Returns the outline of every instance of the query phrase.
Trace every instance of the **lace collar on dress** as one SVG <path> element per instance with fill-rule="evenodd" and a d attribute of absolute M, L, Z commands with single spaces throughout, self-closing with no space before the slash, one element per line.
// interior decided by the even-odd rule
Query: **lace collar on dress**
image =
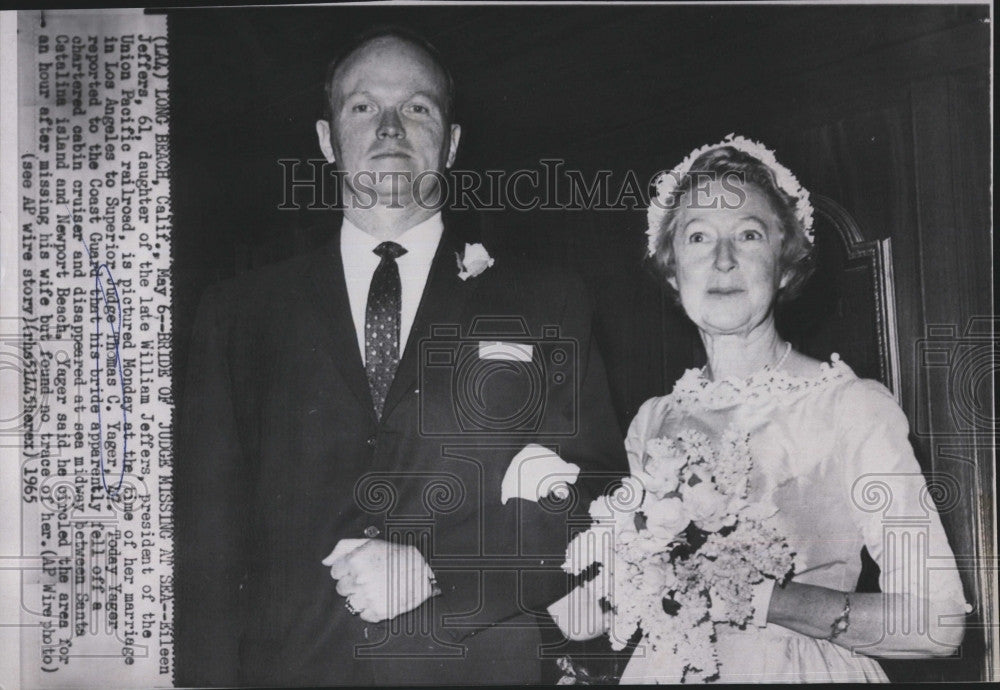
<path fill-rule="evenodd" d="M 853 370 L 841 360 L 839 354 L 833 352 L 828 363 L 820 363 L 818 376 L 809 377 L 796 375 L 783 371 L 774 371 L 766 367 L 744 379 L 729 377 L 716 381 L 708 380 L 703 369 L 688 369 L 677 382 L 670 396 L 678 407 L 697 406 L 710 409 L 718 409 L 758 400 L 784 398 L 813 390 L 854 375 Z"/>

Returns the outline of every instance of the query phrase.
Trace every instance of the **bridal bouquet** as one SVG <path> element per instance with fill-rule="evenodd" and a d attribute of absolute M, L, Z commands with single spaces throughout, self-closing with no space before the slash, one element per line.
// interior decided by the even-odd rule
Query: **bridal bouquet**
<path fill-rule="evenodd" d="M 686 682 L 713 680 L 719 669 L 714 645 L 716 626 L 745 626 L 753 616 L 752 595 L 755 586 L 769 578 L 782 583 L 793 573 L 794 556 L 783 536 L 767 524 L 777 510 L 772 503 L 748 501 L 752 463 L 748 435 L 728 431 L 716 446 L 699 431 L 688 431 L 671 438 L 654 438 L 647 441 L 641 470 L 628 477 L 614 494 L 596 499 L 589 508 L 594 524 L 571 541 L 563 569 L 575 575 L 592 571 L 595 563 L 600 564 L 602 609 L 609 622 L 611 647 L 622 650 L 638 628 L 652 652 L 669 650 L 673 654 L 656 654 L 676 667 L 662 671 Z"/>

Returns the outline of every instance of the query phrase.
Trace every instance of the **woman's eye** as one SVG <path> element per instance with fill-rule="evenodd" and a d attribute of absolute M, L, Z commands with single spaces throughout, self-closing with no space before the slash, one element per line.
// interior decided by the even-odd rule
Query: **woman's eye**
<path fill-rule="evenodd" d="M 753 229 L 748 229 L 741 232 L 741 239 L 754 241 L 758 240 L 763 239 L 763 234 L 759 230 Z"/>
<path fill-rule="evenodd" d="M 688 237 L 688 243 L 701 243 L 705 241 L 706 237 L 704 233 L 700 232 L 692 232 Z"/>

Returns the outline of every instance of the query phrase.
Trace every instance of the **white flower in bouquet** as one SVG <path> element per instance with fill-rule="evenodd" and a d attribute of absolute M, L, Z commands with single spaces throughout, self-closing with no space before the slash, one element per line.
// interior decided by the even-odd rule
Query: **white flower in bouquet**
<path fill-rule="evenodd" d="M 635 478 L 630 476 L 622 479 L 621 484 L 610 496 L 600 496 L 592 502 L 588 510 L 591 517 L 595 522 L 604 523 L 612 522 L 617 525 L 628 525 L 634 521 L 634 513 L 643 502 L 643 483 Z"/>
<path fill-rule="evenodd" d="M 717 674 L 718 670 L 718 659 L 713 639 L 714 631 L 711 625 L 700 625 L 701 618 L 685 629 L 685 650 L 686 672 L 683 679 L 687 682 L 705 682 Z"/>
<path fill-rule="evenodd" d="M 748 434 L 731 429 L 726 432 L 720 440 L 721 451 L 719 455 L 726 460 L 715 463 L 713 474 L 717 486 L 725 487 L 729 495 L 746 497 L 748 490 L 752 465 Z"/>
<path fill-rule="evenodd" d="M 768 496 L 756 503 L 748 500 L 752 463 L 747 433 L 733 429 L 726 432 L 717 444 L 699 431 L 688 431 L 671 438 L 648 439 L 643 466 L 611 497 L 600 497 L 589 506 L 594 525 L 571 540 L 563 569 L 578 575 L 594 563 L 602 564 L 599 577 L 606 578 L 605 601 L 612 649 L 622 650 L 640 627 L 644 641 L 657 655 L 657 663 L 676 664 L 678 682 L 710 681 L 718 677 L 718 661 L 714 640 L 717 625 L 745 625 L 752 615 L 753 586 L 768 578 L 782 581 L 794 571 L 794 557 L 784 537 L 767 521 L 777 510 Z M 704 533 L 687 532 L 692 522 Z"/>
<path fill-rule="evenodd" d="M 709 596 L 711 601 L 710 614 L 713 622 L 722 623 L 727 623 L 735 618 L 729 599 L 725 594 L 725 590 L 718 586 L 714 585 L 709 588 Z"/>
<path fill-rule="evenodd" d="M 716 532 L 725 527 L 735 525 L 736 515 L 729 511 L 730 497 L 719 491 L 710 481 L 701 481 L 693 486 L 685 485 L 682 489 L 683 502 L 692 519 L 699 528 L 709 532 Z"/>
<path fill-rule="evenodd" d="M 649 530 L 642 530 L 630 547 L 644 559 L 650 556 L 662 553 L 667 549 L 663 539 L 655 537 Z"/>
<path fill-rule="evenodd" d="M 599 522 L 617 521 L 616 513 L 611 504 L 608 496 L 600 496 L 592 502 L 588 509 L 589 514 L 592 520 Z"/>
<path fill-rule="evenodd" d="M 615 534 L 619 535 L 626 531 L 636 532 L 634 510 L 624 509 L 613 499 L 606 496 L 602 496 L 592 502 L 589 511 L 590 516 L 597 525 L 602 526 L 613 527 Z"/>
<path fill-rule="evenodd" d="M 676 579 L 669 568 L 669 562 L 665 561 L 657 563 L 651 560 L 646 568 L 640 573 L 638 591 L 643 596 L 655 597 L 662 596 L 663 592 L 667 591 L 676 586 Z"/>
<path fill-rule="evenodd" d="M 666 494 L 676 491 L 680 483 L 681 471 L 688 462 L 688 458 L 679 451 L 674 444 L 665 439 L 655 438 L 649 440 L 646 445 L 646 456 L 643 468 L 638 477 L 642 480 L 645 490 L 661 498 Z"/>
<path fill-rule="evenodd" d="M 573 538 L 567 548 L 566 559 L 563 569 L 573 574 L 579 574 L 593 563 L 610 564 L 616 551 L 633 542 L 638 540 L 638 529 L 635 523 L 635 513 L 639 503 L 634 497 L 642 496 L 641 485 L 634 478 L 626 477 L 623 481 L 623 486 L 616 490 L 612 496 L 600 496 L 592 502 L 588 510 L 594 525 L 589 529 L 579 533 Z"/>
<path fill-rule="evenodd" d="M 740 562 L 727 561 L 714 564 L 718 567 L 709 568 L 713 573 L 707 576 L 712 581 L 708 593 L 711 602 L 710 613 L 713 622 L 741 626 L 747 622 L 753 615 L 752 602 L 752 583 L 756 584 L 763 579 L 758 570 L 744 560 Z"/>
<path fill-rule="evenodd" d="M 661 541 L 664 547 L 688 527 L 691 519 L 686 509 L 686 503 L 677 498 L 666 498 L 657 500 L 647 501 L 643 504 L 642 511 L 646 518 L 646 528 L 654 540 Z"/>

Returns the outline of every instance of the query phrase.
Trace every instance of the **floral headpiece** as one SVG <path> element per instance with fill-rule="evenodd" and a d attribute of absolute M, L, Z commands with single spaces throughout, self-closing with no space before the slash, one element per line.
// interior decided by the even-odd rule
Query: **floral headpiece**
<path fill-rule="evenodd" d="M 731 133 L 720 142 L 704 146 L 694 150 L 677 166 L 671 170 L 660 172 L 653 182 L 656 192 L 647 210 L 647 218 L 648 256 L 654 256 L 660 227 L 667 212 L 670 198 L 682 178 L 690 172 L 690 167 L 697 158 L 710 150 L 725 146 L 729 146 L 755 157 L 772 170 L 779 188 L 795 200 L 795 215 L 802 227 L 810 243 L 814 242 L 813 221 L 813 208 L 809 201 L 810 197 L 809 192 L 801 186 L 794 174 L 776 160 L 774 152 L 758 142 Z"/>

